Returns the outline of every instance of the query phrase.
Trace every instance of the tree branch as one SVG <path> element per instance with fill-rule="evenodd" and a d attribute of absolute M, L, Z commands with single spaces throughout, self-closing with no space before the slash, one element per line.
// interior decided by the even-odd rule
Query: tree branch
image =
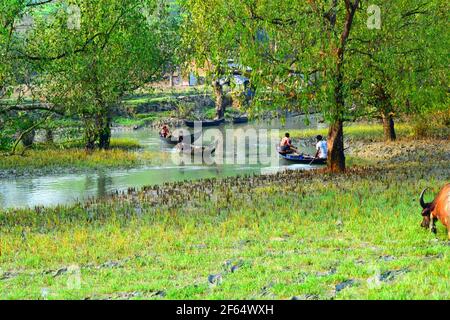
<path fill-rule="evenodd" d="M 46 106 L 40 105 L 32 105 L 28 106 L 20 105 L 14 105 L 2 110 L 0 110 L 0 114 L 5 114 L 11 111 L 23 111 L 27 112 L 32 111 L 46 111 L 54 113 L 60 115 L 64 115 L 64 112 L 62 111 L 57 110 L 53 107 Z"/>
<path fill-rule="evenodd" d="M 44 0 L 40 2 L 31 2 L 26 4 L 25 6 L 28 7 L 34 7 L 47 4 L 52 2 L 55 0 Z"/>

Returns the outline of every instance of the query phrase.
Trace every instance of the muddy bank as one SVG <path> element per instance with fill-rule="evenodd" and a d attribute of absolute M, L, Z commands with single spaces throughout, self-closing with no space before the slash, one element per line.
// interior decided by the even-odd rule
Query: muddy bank
<path fill-rule="evenodd" d="M 401 140 L 393 142 L 381 142 L 360 141 L 350 138 L 346 138 L 344 143 L 346 155 L 352 157 L 359 158 L 370 161 L 376 164 L 411 162 L 423 162 L 450 161 L 450 140 L 446 139 Z M 293 142 L 302 148 L 314 146 L 316 143 L 316 138 L 312 137 L 297 140 Z"/>
<path fill-rule="evenodd" d="M 378 142 L 365 143 L 355 141 L 347 143 L 348 148 L 347 153 L 352 156 L 359 158 L 375 161 L 380 164 L 387 163 L 418 162 L 423 162 L 450 161 L 450 140 L 428 140 L 397 141 L 392 143 Z"/>
<path fill-rule="evenodd" d="M 145 164 L 137 164 L 134 166 L 118 165 L 117 167 L 111 168 L 106 168 L 102 167 L 96 168 L 70 167 L 62 167 L 40 168 L 35 168 L 6 169 L 0 170 L 0 179 L 11 180 L 18 178 L 34 178 L 46 176 L 60 176 L 64 175 L 85 174 L 103 174 L 107 173 L 112 169 L 121 169 L 126 170 L 134 168 L 145 167 Z"/>

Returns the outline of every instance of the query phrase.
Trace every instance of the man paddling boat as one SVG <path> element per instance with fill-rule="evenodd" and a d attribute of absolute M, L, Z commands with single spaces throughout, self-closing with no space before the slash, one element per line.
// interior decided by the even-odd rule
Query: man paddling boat
<path fill-rule="evenodd" d="M 169 138 L 171 135 L 170 130 L 168 126 L 169 125 L 164 125 L 161 130 L 160 132 L 160 136 L 164 138 Z"/>
<path fill-rule="evenodd" d="M 292 141 L 290 138 L 290 134 L 286 132 L 285 136 L 280 143 L 280 153 L 286 154 L 290 154 L 296 152 L 298 153 L 298 149 L 294 146 L 292 145 Z"/>

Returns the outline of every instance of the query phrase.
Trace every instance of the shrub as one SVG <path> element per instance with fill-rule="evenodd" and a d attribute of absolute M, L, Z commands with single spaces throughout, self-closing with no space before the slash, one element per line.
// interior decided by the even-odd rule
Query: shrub
<path fill-rule="evenodd" d="M 421 115 L 414 117 L 412 121 L 412 125 L 413 133 L 416 138 L 424 138 L 428 137 L 443 138 L 450 136 L 450 110 L 444 110 L 442 111 L 437 111 L 432 113 Z"/>

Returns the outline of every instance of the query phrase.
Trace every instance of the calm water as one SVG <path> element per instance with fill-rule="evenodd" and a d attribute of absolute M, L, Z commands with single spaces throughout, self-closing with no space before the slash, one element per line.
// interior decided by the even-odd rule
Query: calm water
<path fill-rule="evenodd" d="M 246 147 L 239 150 L 224 150 L 223 154 L 224 164 L 179 164 L 171 160 L 174 153 L 173 148 L 160 141 L 158 132 L 146 129 L 130 132 L 115 132 L 114 137 L 127 137 L 139 140 L 146 150 L 159 151 L 168 155 L 168 161 L 164 165 L 135 168 L 126 170 L 119 169 L 96 173 L 52 175 L 37 177 L 21 177 L 9 179 L 0 179 L 0 206 L 4 208 L 33 207 L 37 205 L 51 206 L 61 204 L 66 204 L 92 197 L 102 197 L 116 190 L 125 190 L 130 187 L 141 187 L 147 185 L 161 184 L 167 182 L 199 179 L 204 178 L 232 176 L 247 174 L 267 174 L 287 169 L 307 170 L 312 167 L 305 165 L 293 165 L 279 158 L 269 139 L 265 144 L 271 149 L 271 156 L 275 160 L 268 164 L 251 164 L 249 159 L 258 154 L 258 145 L 251 141 L 247 141 Z M 232 126 L 228 125 L 217 128 L 223 135 L 229 129 L 269 129 L 278 129 L 282 132 L 291 129 L 305 128 L 306 124 L 302 117 L 287 119 L 286 124 L 276 120 Z M 246 159 L 245 164 L 228 163 L 236 158 L 237 154 Z M 312 146 L 303 146 L 302 151 L 310 153 L 315 152 Z M 316 128 L 320 125 L 314 119 L 308 127 Z M 264 148 L 264 143 L 259 144 Z"/>

